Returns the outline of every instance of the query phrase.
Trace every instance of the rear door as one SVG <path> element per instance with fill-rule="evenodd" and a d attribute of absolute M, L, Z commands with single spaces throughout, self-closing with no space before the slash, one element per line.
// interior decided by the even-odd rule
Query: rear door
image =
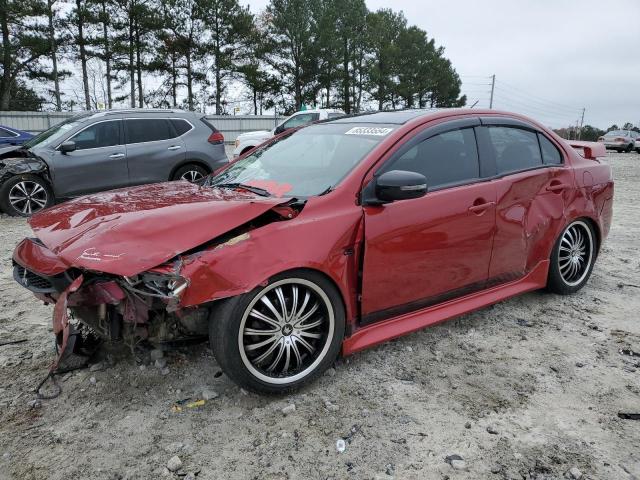
<path fill-rule="evenodd" d="M 573 173 L 566 161 L 560 148 L 542 132 L 529 125 L 514 120 L 493 118 L 482 118 L 483 126 L 477 129 L 481 155 L 494 166 L 496 178 L 494 182 L 497 194 L 496 227 L 493 252 L 489 273 L 489 282 L 497 284 L 521 278 L 531 271 L 539 262 L 548 259 L 557 235 L 564 226 L 565 209 L 574 193 L 574 180 Z"/>
<path fill-rule="evenodd" d="M 122 139 L 122 120 L 115 119 L 101 121 L 90 125 L 75 133 L 64 141 L 74 141 L 77 149 L 73 152 L 63 153 L 57 148 L 51 155 L 48 160 L 52 174 L 55 193 L 57 197 L 66 197 L 127 186 L 129 180 L 124 143 Z"/>
<path fill-rule="evenodd" d="M 127 160 L 131 185 L 161 182 L 168 181 L 174 169 L 186 160 L 186 146 L 184 140 L 179 136 L 170 120 L 166 118 L 128 118 L 124 120 Z"/>
<path fill-rule="evenodd" d="M 428 192 L 423 198 L 400 201 L 378 206 L 364 206 L 365 246 L 362 288 L 362 323 L 370 323 L 455 298 L 484 288 L 490 263 L 495 222 L 495 185 L 490 181 L 483 181 L 484 174 L 480 166 L 473 127 L 480 122 L 476 118 L 439 125 L 437 130 L 428 128 L 407 142 L 376 174 L 392 170 L 402 170 L 422 173 L 427 178 Z"/>

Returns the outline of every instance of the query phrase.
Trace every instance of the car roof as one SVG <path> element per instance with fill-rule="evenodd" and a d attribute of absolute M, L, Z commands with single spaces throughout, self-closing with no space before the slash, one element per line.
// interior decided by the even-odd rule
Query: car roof
<path fill-rule="evenodd" d="M 134 116 L 145 115 L 156 115 L 165 116 L 170 115 L 191 116 L 195 116 L 197 112 L 191 112 L 179 109 L 163 109 L 141 108 L 131 108 L 127 109 L 114 109 L 90 112 L 84 112 L 87 114 L 86 119 L 94 119 L 112 115 Z"/>
<path fill-rule="evenodd" d="M 441 112 L 448 110 L 459 110 L 457 109 L 404 109 L 406 110 L 386 111 L 381 111 L 351 115 L 332 120 L 333 123 L 362 123 L 385 124 L 404 124 L 419 117 L 433 115 L 434 113 Z"/>

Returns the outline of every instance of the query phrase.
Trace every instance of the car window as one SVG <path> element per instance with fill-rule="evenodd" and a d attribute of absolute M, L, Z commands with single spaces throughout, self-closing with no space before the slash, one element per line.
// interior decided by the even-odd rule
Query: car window
<path fill-rule="evenodd" d="M 626 136 L 626 132 L 621 130 L 613 130 L 606 133 L 605 136 Z"/>
<path fill-rule="evenodd" d="M 552 164 L 557 165 L 562 163 L 562 157 L 560 152 L 555 145 L 542 134 L 538 134 L 544 164 Z"/>
<path fill-rule="evenodd" d="M 285 129 L 293 128 L 311 123 L 319 118 L 319 113 L 307 113 L 305 114 L 300 114 L 293 117 L 286 121 L 283 125 Z"/>
<path fill-rule="evenodd" d="M 167 119 L 125 119 L 126 142 L 129 144 L 149 142 L 170 139 L 176 136 L 172 130 L 171 125 Z"/>
<path fill-rule="evenodd" d="M 344 116 L 344 114 L 343 113 L 339 113 L 335 112 L 333 113 L 328 113 L 328 117 L 329 119 L 338 118 Z"/>
<path fill-rule="evenodd" d="M 461 183 L 480 178 L 479 163 L 475 135 L 472 127 L 439 134 L 423 141 L 383 168 L 383 172 L 393 170 L 402 170 L 420 173 L 426 177 L 428 186 L 430 190 L 444 186 Z"/>
<path fill-rule="evenodd" d="M 498 174 L 501 174 L 518 171 L 541 166 L 542 162 L 541 154 L 536 133 L 523 129 L 508 127 L 490 126 L 488 129 L 489 139 L 495 153 Z"/>
<path fill-rule="evenodd" d="M 293 132 L 275 141 L 255 150 L 249 155 L 234 162 L 210 180 L 212 184 L 237 183 L 247 184 L 264 188 L 276 196 L 288 196 L 303 198 L 318 195 L 329 190 L 336 185 L 377 145 L 396 127 L 391 125 L 344 124 L 332 122 L 310 126 Z"/>
<path fill-rule="evenodd" d="M 192 128 L 191 124 L 185 120 L 181 119 L 171 119 L 170 121 L 174 128 L 178 136 L 182 135 L 187 132 Z"/>
<path fill-rule="evenodd" d="M 74 141 L 76 145 L 76 150 L 81 150 L 114 146 L 120 144 L 120 140 L 119 121 L 109 121 L 97 123 L 88 127 L 70 138 L 69 140 Z"/>
<path fill-rule="evenodd" d="M 11 138 L 18 136 L 12 132 L 3 128 L 0 128 L 0 138 L 13 137 Z"/>

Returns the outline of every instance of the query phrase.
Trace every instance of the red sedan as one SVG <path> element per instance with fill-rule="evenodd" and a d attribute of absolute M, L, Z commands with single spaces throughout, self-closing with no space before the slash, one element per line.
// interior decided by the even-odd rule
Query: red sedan
<path fill-rule="evenodd" d="M 574 293 L 586 284 L 612 221 L 613 182 L 610 167 L 598 159 L 606 154 L 598 143 L 567 143 L 548 129 L 522 116 L 502 112 L 452 109 L 438 112 L 412 111 L 384 112 L 340 118 L 282 134 L 211 176 L 201 185 L 177 182 L 131 188 L 80 198 L 34 215 L 30 222 L 37 238 L 23 239 L 14 252 L 14 278 L 46 302 L 55 303 L 53 324 L 63 354 L 74 338 L 67 312 L 99 336 L 113 340 L 161 342 L 207 335 L 221 368 L 242 387 L 265 393 L 291 390 L 320 375 L 341 354 L 348 354 L 527 291 L 544 288 L 558 294 Z"/>

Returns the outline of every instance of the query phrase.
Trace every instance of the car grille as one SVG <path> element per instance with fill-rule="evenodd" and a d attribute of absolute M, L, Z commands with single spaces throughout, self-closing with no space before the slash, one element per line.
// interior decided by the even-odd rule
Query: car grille
<path fill-rule="evenodd" d="M 20 284 L 29 289 L 39 291 L 54 291 L 55 289 L 52 283 L 48 279 L 38 275 L 37 274 L 26 269 L 20 265 L 15 265 L 16 270 L 14 275 L 16 279 Z"/>

